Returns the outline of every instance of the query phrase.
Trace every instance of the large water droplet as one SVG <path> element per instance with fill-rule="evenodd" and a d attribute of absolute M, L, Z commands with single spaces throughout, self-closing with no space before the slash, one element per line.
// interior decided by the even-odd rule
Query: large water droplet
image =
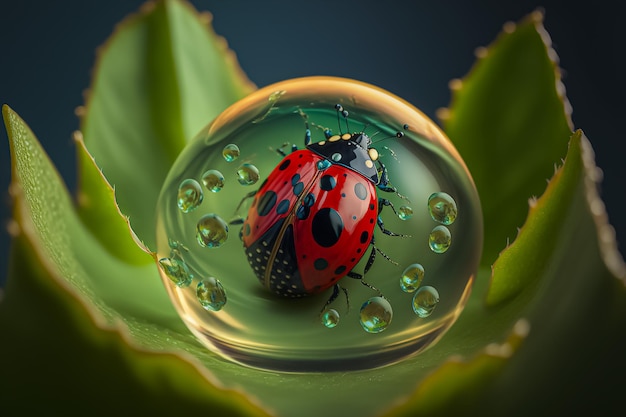
<path fill-rule="evenodd" d="M 445 225 L 449 225 L 453 223 L 457 216 L 457 206 L 455 200 L 448 194 L 444 192 L 438 192 L 431 195 L 428 200 L 428 208 L 432 219 Z"/>
<path fill-rule="evenodd" d="M 224 244 L 228 237 L 228 226 L 224 220 L 214 213 L 210 213 L 201 217 L 197 224 L 197 240 L 200 246 L 211 248 L 216 248 Z"/>
<path fill-rule="evenodd" d="M 412 305 L 413 311 L 421 318 L 425 318 L 431 315 L 431 314 L 439 302 L 439 293 L 434 287 L 430 286 L 423 286 L 415 293 L 413 298 Z"/>
<path fill-rule="evenodd" d="M 158 258 L 181 260 L 195 278 L 191 286 L 179 289 L 163 267 L 159 268 L 163 283 L 174 289 L 168 292 L 183 320 L 202 343 L 217 354 L 254 367 L 295 372 L 345 371 L 389 365 L 429 346 L 450 327 L 467 300 L 481 254 L 482 242 L 482 217 L 477 193 L 464 163 L 438 127 L 413 107 L 380 89 L 338 78 L 303 78 L 260 89 L 220 115 L 182 150 L 166 177 L 158 200 L 156 234 Z M 349 155 L 331 147 L 351 143 L 343 135 L 363 129 L 386 140 L 376 145 L 379 160 L 386 168 L 389 181 L 400 195 L 375 189 L 376 195 L 356 184 L 368 184 L 350 165 Z M 460 209 L 451 228 L 455 241 L 444 255 L 435 254 L 425 243 L 435 225 L 425 204 L 432 192 L 442 190 L 452 196 Z M 407 295 L 398 281 L 404 268 L 419 261 L 427 273 L 419 284 L 408 279 L 404 289 L 427 284 L 436 288 L 441 298 L 432 317 L 420 318 L 410 306 L 414 292 Z M 229 298 L 218 314 L 208 313 L 199 302 L 196 282 L 206 277 L 218 277 Z M 205 194 L 201 205 L 186 214 L 178 206 L 178 187 L 184 179 L 198 180 Z M 267 290 L 269 286 L 286 295 L 314 292 L 316 283 L 302 282 L 299 269 L 308 262 L 316 277 L 331 280 L 329 290 L 297 299 L 287 299 Z M 350 271 L 363 275 L 373 236 L 378 249 L 403 268 L 377 255 L 364 280 L 379 290 L 380 294 L 355 279 L 340 278 Z M 309 136 L 313 145 L 324 141 L 329 148 L 328 158 L 300 160 L 297 155 L 307 156 L 304 142 Z M 379 213 L 385 229 L 405 236 L 386 236 L 377 224 L 378 211 L 369 199 L 386 198 L 398 211 L 397 217 L 388 205 Z M 222 189 L 213 195 L 203 180 L 209 170 L 216 170 L 225 178 Z M 385 328 L 386 315 L 393 307 L 393 322 L 382 332 L 370 333 L 362 327 L 360 304 L 381 294 L 385 297 L 367 304 L 364 310 L 366 327 L 372 331 Z M 354 243 L 339 243 L 322 251 L 314 241 L 333 241 L 350 235 Z M 292 144 L 300 149 L 293 160 L 284 159 L 275 150 L 281 147 L 288 155 Z M 227 235 L 254 236 L 257 243 L 245 251 L 242 240 Z M 347 296 L 341 291 L 332 303 L 325 305 L 333 293 L 334 283 L 347 290 Z M 280 173 L 282 182 L 265 182 L 274 170 Z M 328 237 L 311 227 L 314 223 L 334 232 Z M 346 118 L 334 107 L 338 102 L 350 115 Z M 338 141 L 327 140 L 324 129 L 332 129 L 327 138 L 338 135 Z M 240 151 L 222 153 L 235 143 Z M 343 156 L 336 165 L 331 156 L 336 153 Z M 242 166 L 257 168 L 239 173 Z M 402 206 L 413 207 L 412 217 Z M 251 215 L 266 221 L 250 222 Z M 273 272 L 265 275 L 268 264 Z"/>
<path fill-rule="evenodd" d="M 177 204 L 180 210 L 185 213 L 189 213 L 196 209 L 203 201 L 203 193 L 199 183 L 193 179 L 186 179 L 180 183 L 177 196 Z"/>
<path fill-rule="evenodd" d="M 393 315 L 393 311 L 389 302 L 385 299 L 379 296 L 369 298 L 361 307 L 360 312 L 360 322 L 364 330 L 369 333 L 379 333 L 385 330 L 391 322 Z"/>
<path fill-rule="evenodd" d="M 224 186 L 224 177 L 221 172 L 216 170 L 212 169 L 205 172 L 202 177 L 202 181 L 205 187 L 210 191 L 215 193 L 220 191 Z"/>
<path fill-rule="evenodd" d="M 220 281 L 213 277 L 203 279 L 199 282 L 196 288 L 196 293 L 198 300 L 202 306 L 204 308 L 209 311 L 218 311 L 222 309 L 226 303 L 227 299 L 225 291 Z"/>
<path fill-rule="evenodd" d="M 444 226 L 440 225 L 433 228 L 429 236 L 429 245 L 432 251 L 440 254 L 446 252 L 450 246 L 451 242 L 451 234 L 448 228 Z"/>
<path fill-rule="evenodd" d="M 424 269 L 422 265 L 418 263 L 410 264 L 404 271 L 400 279 L 400 285 L 401 289 L 405 292 L 410 293 L 414 292 L 420 285 L 424 277 Z"/>

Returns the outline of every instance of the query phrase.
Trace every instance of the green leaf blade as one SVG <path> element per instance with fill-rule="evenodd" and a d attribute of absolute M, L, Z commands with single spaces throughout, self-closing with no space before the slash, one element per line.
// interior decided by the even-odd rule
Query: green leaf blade
<path fill-rule="evenodd" d="M 542 15 L 537 12 L 518 24 L 505 25 L 505 32 L 482 54 L 486 56 L 478 60 L 468 76 L 455 88 L 449 111 L 444 113 L 444 129 L 465 160 L 474 178 L 482 203 L 485 228 L 485 240 L 482 263 L 489 266 L 509 240 L 515 237 L 516 229 L 522 225 L 527 213 L 527 199 L 542 194 L 547 179 L 553 175 L 553 168 L 566 152 L 567 142 L 572 130 L 568 107 L 563 96 L 557 67 L 547 34 L 541 25 Z"/>
<path fill-rule="evenodd" d="M 224 42 L 203 24 L 196 11 L 185 3 L 167 0 L 147 4 L 138 14 L 126 19 L 99 53 L 93 83 L 81 123 L 81 128 L 87 148 L 115 190 L 120 208 L 129 218 L 135 232 L 146 245 L 154 250 L 155 205 L 161 185 L 171 165 L 186 142 L 226 107 L 252 90 L 253 86 L 245 77 Z M 97 236 L 101 232 L 102 224 L 86 223 Z M 80 192 L 87 195 L 91 192 L 89 187 L 79 183 Z M 87 169 L 80 162 L 79 173 Z M 90 210 L 81 206 L 81 210 Z"/>
<path fill-rule="evenodd" d="M 0 346 L 0 398 L 3 408 L 21 413 L 38 414 L 56 410 L 86 410 L 95 415 L 108 415 L 131 412 L 157 414 L 165 412 L 176 413 L 183 403 L 185 408 L 199 414 L 209 408 L 222 415 L 266 415 L 239 393 L 216 386 L 207 371 L 174 351 L 176 342 L 192 346 L 194 342 L 170 304 L 153 265 L 132 266 L 113 256 L 84 228 L 73 207 L 70 197 L 53 165 L 24 121 L 8 107 L 4 105 L 3 114 L 10 141 L 13 172 L 12 192 L 17 233 L 14 240 L 6 293 L 0 304 L 0 332 L 4 339 Z M 116 401 L 102 401 L 102 393 L 115 394 Z M 32 401 L 32 390 L 40 392 L 40 401 Z"/>

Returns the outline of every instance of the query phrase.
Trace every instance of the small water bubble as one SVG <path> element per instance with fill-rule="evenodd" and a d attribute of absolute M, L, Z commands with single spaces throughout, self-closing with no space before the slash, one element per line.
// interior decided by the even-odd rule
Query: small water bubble
<path fill-rule="evenodd" d="M 361 306 L 360 313 L 360 322 L 364 330 L 369 333 L 379 333 L 383 331 L 388 327 L 392 320 L 393 312 L 391 305 L 385 298 L 378 296 L 369 299 Z"/>
<path fill-rule="evenodd" d="M 214 213 L 209 213 L 200 218 L 197 224 L 197 235 L 196 233 L 197 240 L 201 247 L 216 248 L 222 245 L 228 239 L 228 225 L 224 220 Z"/>
<path fill-rule="evenodd" d="M 450 246 L 451 242 L 451 234 L 448 228 L 444 226 L 440 225 L 433 228 L 429 236 L 429 246 L 433 252 L 441 254 L 447 251 Z"/>
<path fill-rule="evenodd" d="M 220 171 L 213 169 L 206 171 L 202 176 L 202 181 L 205 187 L 210 191 L 215 193 L 220 191 L 224 186 L 224 177 Z"/>
<path fill-rule="evenodd" d="M 398 217 L 402 220 L 407 220 L 411 218 L 413 214 L 413 210 L 411 207 L 407 206 L 400 206 L 398 210 Z"/>
<path fill-rule="evenodd" d="M 338 323 L 340 319 L 340 315 L 339 314 L 336 310 L 331 308 L 327 310 L 322 314 L 321 319 L 323 325 L 328 328 L 334 328 Z"/>
<path fill-rule="evenodd" d="M 196 209 L 203 201 L 203 193 L 199 183 L 193 179 L 185 179 L 179 185 L 177 197 L 177 204 L 180 210 L 185 213 L 188 213 Z"/>
<path fill-rule="evenodd" d="M 431 195 L 428 200 L 428 206 L 429 212 L 433 220 L 434 220 L 445 225 L 450 225 L 456 220 L 457 214 L 457 206 L 455 200 L 448 194 L 444 192 L 436 192 Z"/>
<path fill-rule="evenodd" d="M 234 144 L 227 144 L 223 149 L 222 154 L 224 158 L 227 162 L 231 162 L 235 160 L 239 157 L 240 153 L 240 150 L 238 146 Z"/>
<path fill-rule="evenodd" d="M 193 276 L 185 262 L 179 259 L 167 258 L 163 258 L 159 260 L 159 263 L 165 273 L 172 282 L 177 286 L 183 288 L 189 286 L 193 280 Z"/>
<path fill-rule="evenodd" d="M 400 279 L 400 286 L 403 291 L 409 293 L 416 291 L 419 287 L 424 277 L 424 269 L 422 265 L 418 263 L 413 264 L 408 266 L 404 271 Z"/>
<path fill-rule="evenodd" d="M 423 286 L 416 292 L 413 298 L 412 305 L 413 311 L 421 318 L 425 318 L 431 315 L 439 301 L 439 296 L 438 292 L 434 287 L 430 286 Z"/>
<path fill-rule="evenodd" d="M 222 309 L 226 303 L 227 299 L 225 291 L 220 281 L 213 277 L 209 277 L 202 280 L 197 284 L 196 293 L 198 299 L 203 308 L 209 311 L 218 311 Z"/>
<path fill-rule="evenodd" d="M 248 163 L 245 163 L 240 166 L 238 170 L 237 169 L 238 180 L 241 185 L 252 185 L 256 183 L 259 179 L 259 171 L 256 166 Z"/>

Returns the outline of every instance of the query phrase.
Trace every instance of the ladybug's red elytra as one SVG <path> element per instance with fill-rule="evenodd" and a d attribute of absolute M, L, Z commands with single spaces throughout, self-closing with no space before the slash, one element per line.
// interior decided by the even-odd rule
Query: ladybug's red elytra
<path fill-rule="evenodd" d="M 385 165 L 378 160 L 378 153 L 371 145 L 371 138 L 363 132 L 334 135 L 326 128 L 324 141 L 311 144 L 311 133 L 304 114 L 306 124 L 305 149 L 299 150 L 294 146 L 288 155 L 278 149 L 285 157 L 273 170 L 257 191 L 248 196 L 254 197 L 241 231 L 243 243 L 249 264 L 264 287 L 276 295 L 295 298 L 316 294 L 334 286 L 333 294 L 327 304 L 336 298 L 339 291 L 338 281 L 347 276 L 360 279 L 364 276 L 352 270 L 361 259 L 371 244 L 372 248 L 364 271 L 365 275 L 374 261 L 376 251 L 382 254 L 374 245 L 374 230 L 377 224 L 383 233 L 393 236 L 401 236 L 386 229 L 379 215 L 384 206 L 394 207 L 389 200 L 377 197 L 377 190 L 398 193 L 389 182 Z M 348 113 L 338 104 L 335 109 L 346 118 Z"/>

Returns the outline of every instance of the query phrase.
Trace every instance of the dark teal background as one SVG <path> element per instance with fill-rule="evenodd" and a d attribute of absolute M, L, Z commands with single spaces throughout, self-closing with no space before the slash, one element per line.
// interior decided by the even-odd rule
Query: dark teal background
<path fill-rule="evenodd" d="M 623 21 L 626 16 L 626 6 L 610 1 L 581 2 L 518 0 L 514 2 L 490 1 L 421 1 L 397 0 L 375 1 L 192 1 L 198 9 L 213 12 L 215 32 L 225 37 L 251 80 L 259 86 L 294 77 L 310 75 L 334 75 L 362 80 L 382 87 L 408 100 L 434 119 L 436 110 L 449 104 L 448 80 L 465 76 L 474 61 L 474 48 L 490 44 L 506 21 L 517 21 L 541 5 L 546 13 L 545 24 L 559 56 L 568 97 L 574 109 L 573 118 L 576 127 L 584 130 L 594 146 L 597 163 L 605 172 L 602 193 L 611 221 L 616 227 L 622 250 L 626 241 L 626 204 L 624 200 L 626 164 L 623 160 L 626 73 L 623 61 L 626 42 Z M 96 49 L 110 34 L 115 24 L 143 3 L 139 0 L 79 1 L 2 1 L 0 8 L 0 102 L 8 104 L 24 118 L 34 131 L 72 190 L 75 186 L 75 151 L 70 135 L 79 125 L 73 109 L 84 103 L 82 93 L 89 85 Z M 10 179 L 9 147 L 4 129 L 0 129 L 0 221 L 2 225 L 0 244 L 0 285 L 5 281 L 9 240 L 5 225 L 10 217 L 10 200 L 7 190 Z"/>

